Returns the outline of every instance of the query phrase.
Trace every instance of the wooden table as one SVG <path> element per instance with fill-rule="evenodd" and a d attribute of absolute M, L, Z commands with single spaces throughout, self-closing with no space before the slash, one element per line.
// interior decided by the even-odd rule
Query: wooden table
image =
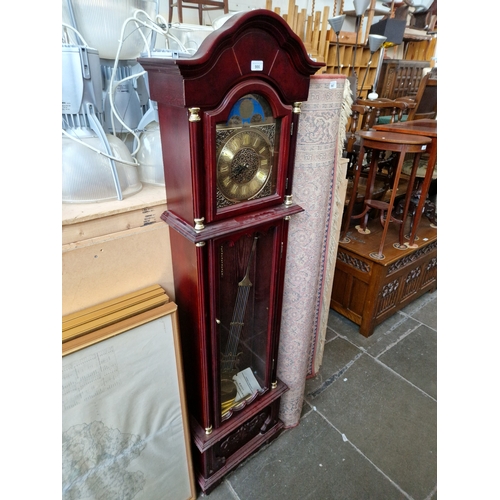
<path fill-rule="evenodd" d="M 412 228 L 410 234 L 408 246 L 413 248 L 417 247 L 414 243 L 418 226 L 420 221 L 426 199 L 432 178 L 437 159 L 437 120 L 433 119 L 423 119 L 373 126 L 375 130 L 408 134 L 429 137 L 432 141 L 428 148 L 429 158 L 426 172 L 421 189 L 420 199 L 415 213 Z"/>
<path fill-rule="evenodd" d="M 385 222 L 381 214 L 381 219 L 384 229 L 380 241 L 379 251 L 375 254 L 380 261 L 385 258 L 383 251 L 389 226 L 392 221 L 400 226 L 400 236 L 399 249 L 406 249 L 408 245 L 404 241 L 404 226 L 410 203 L 411 191 L 415 178 L 421 153 L 430 145 L 431 139 L 427 137 L 376 130 L 360 131 L 359 136 L 361 140 L 360 147 L 353 184 L 352 192 L 356 194 L 362 167 L 365 149 L 375 150 L 371 158 L 364 203 L 363 211 L 359 214 L 352 216 L 355 196 L 351 196 L 345 219 L 344 229 L 341 235 L 341 241 L 347 242 L 346 235 L 351 219 L 363 219 L 363 223 L 356 227 L 359 232 L 365 233 L 367 229 L 368 214 L 371 209 L 377 209 L 386 213 Z M 398 161 L 394 168 L 392 192 L 389 202 L 371 199 L 378 167 L 378 154 L 382 151 L 389 151 L 398 153 Z M 402 168 L 407 153 L 414 153 L 413 167 L 408 185 L 402 219 L 398 219 L 392 215 Z"/>

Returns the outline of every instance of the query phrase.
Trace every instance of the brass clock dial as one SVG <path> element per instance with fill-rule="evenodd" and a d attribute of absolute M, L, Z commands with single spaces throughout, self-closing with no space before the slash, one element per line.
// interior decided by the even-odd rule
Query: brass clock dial
<path fill-rule="evenodd" d="M 263 190 L 270 178 L 273 164 L 273 151 L 268 136 L 256 128 L 250 127 L 240 128 L 230 134 L 222 144 L 217 160 L 217 184 L 222 195 L 228 200 L 234 202 L 249 200 L 258 196 Z"/>

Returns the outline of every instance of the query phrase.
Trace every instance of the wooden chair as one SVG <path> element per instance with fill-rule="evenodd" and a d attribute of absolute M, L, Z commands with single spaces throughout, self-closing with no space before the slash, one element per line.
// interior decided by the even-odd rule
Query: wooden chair
<path fill-rule="evenodd" d="M 437 67 L 425 75 L 422 79 L 415 97 L 415 105 L 408 114 L 408 120 L 431 119 L 435 119 L 437 115 Z M 417 170 L 416 177 L 417 181 L 411 199 L 410 209 L 412 216 L 412 221 L 420 196 L 420 185 L 424 178 L 426 173 L 428 160 L 428 155 L 424 153 L 421 158 L 419 166 Z M 437 223 L 436 204 L 427 199 L 424 206 L 424 214 L 430 221 L 432 225 L 437 227 Z M 403 165 L 402 172 L 406 177 L 410 175 L 413 157 L 409 154 Z M 432 179 L 437 183 L 437 164 L 434 169 Z M 398 212 L 401 212 L 401 207 L 398 207 Z"/>
<path fill-rule="evenodd" d="M 353 181 L 358 162 L 358 157 L 360 149 L 360 140 L 359 133 L 371 130 L 379 121 L 382 116 L 392 123 L 402 119 L 415 104 L 411 102 L 381 98 L 376 100 L 367 100 L 359 99 L 351 106 L 351 116 L 344 146 L 344 156 L 349 160 L 347 172 L 348 182 L 345 204 L 347 206 L 353 193 Z M 385 158 L 380 159 L 377 164 L 378 171 L 374 181 L 371 195 L 372 199 L 383 199 L 387 192 L 393 184 L 395 157 L 392 153 Z M 371 150 L 366 149 L 366 160 L 363 164 L 355 194 L 356 198 L 355 202 L 358 207 L 364 203 L 364 196 L 371 160 Z"/>
<path fill-rule="evenodd" d="M 421 81 L 418 88 L 417 93 L 414 99 L 415 103 L 415 107 L 408 113 L 408 120 L 429 119 L 435 119 L 437 115 L 437 73 L 434 74 L 432 71 L 424 76 Z"/>
<path fill-rule="evenodd" d="M 351 116 L 346 136 L 344 156 L 349 159 L 348 172 L 357 162 L 357 156 L 359 152 L 359 131 L 370 131 L 374 126 L 380 122 L 381 117 L 386 118 L 386 123 L 392 123 L 403 120 L 405 115 L 415 106 L 415 102 L 409 99 L 398 99 L 394 100 L 382 98 L 374 100 L 357 99 L 352 108 Z"/>
<path fill-rule="evenodd" d="M 421 188 L 427 169 L 428 155 L 422 154 L 415 175 L 415 184 L 410 199 L 409 210 L 411 217 L 411 223 L 409 231 L 411 234 L 416 211 L 421 194 Z M 430 197 L 425 200 L 423 208 L 423 213 L 431 223 L 432 227 L 437 227 L 437 207 L 435 202 Z M 408 159 L 405 159 L 402 169 L 402 174 L 410 178 L 412 171 L 412 155 L 408 155 Z M 401 214 L 403 213 L 402 199 L 397 206 L 396 213 Z M 437 182 L 437 164 L 433 170 L 432 182 Z"/>
<path fill-rule="evenodd" d="M 229 13 L 228 0 L 169 0 L 169 11 L 168 22 L 172 23 L 173 7 L 177 7 L 178 13 L 178 18 L 180 23 L 184 22 L 182 12 L 183 8 L 197 9 L 199 14 L 199 24 L 203 25 L 203 12 L 215 10 L 223 10 L 224 14 Z"/>

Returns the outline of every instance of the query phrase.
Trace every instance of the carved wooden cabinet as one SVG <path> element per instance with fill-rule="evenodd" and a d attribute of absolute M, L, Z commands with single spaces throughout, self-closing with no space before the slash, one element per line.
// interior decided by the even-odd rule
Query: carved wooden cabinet
<path fill-rule="evenodd" d="M 322 65 L 309 59 L 302 43 L 281 17 L 267 10 L 256 10 L 232 16 L 223 26 L 209 35 L 193 57 L 176 59 L 144 58 L 138 60 L 148 73 L 151 97 L 158 105 L 168 209 L 161 217 L 169 225 L 176 301 L 178 306 L 188 407 L 191 417 L 194 462 L 198 481 L 203 491 L 210 492 L 226 474 L 262 445 L 277 436 L 283 425 L 278 416 L 280 396 L 288 389 L 277 377 L 277 361 L 289 219 L 303 209 L 293 202 L 292 194 L 295 147 L 301 101 L 308 99 L 309 79 Z"/>
<path fill-rule="evenodd" d="M 394 248 L 392 244 L 385 247 L 385 260 L 376 260 L 369 255 L 378 246 L 381 229 L 377 220 L 371 227 L 372 233 L 368 235 L 361 235 L 354 229 L 348 233 L 351 243 L 339 243 L 330 307 L 358 325 L 359 332 L 366 337 L 372 334 L 376 326 L 426 292 L 433 291 L 437 288 L 437 229 L 431 226 L 430 221 L 422 220 L 419 229 L 418 248 L 402 251 Z M 398 239 L 397 231 L 391 226 L 388 237 L 388 243 L 396 243 Z"/>
<path fill-rule="evenodd" d="M 423 70 L 431 65 L 428 61 L 420 61 L 385 59 L 382 63 L 381 71 L 379 77 L 376 91 L 380 98 L 394 99 L 407 96 L 412 97 L 416 95 L 420 81 L 423 76 Z"/>

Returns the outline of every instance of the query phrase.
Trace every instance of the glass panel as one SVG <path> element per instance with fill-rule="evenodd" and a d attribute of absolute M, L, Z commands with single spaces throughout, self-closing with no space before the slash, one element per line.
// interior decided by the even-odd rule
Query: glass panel
<path fill-rule="evenodd" d="M 217 303 L 217 312 L 220 353 L 219 363 L 221 404 L 221 421 L 229 418 L 234 412 L 243 408 L 267 390 L 269 382 L 268 351 L 271 331 L 272 305 L 270 294 L 274 271 L 273 259 L 276 228 L 272 228 L 266 233 L 257 232 L 240 236 L 236 239 L 227 239 L 220 242 L 217 247 L 219 280 Z"/>
<path fill-rule="evenodd" d="M 276 171 L 275 160 L 279 145 L 280 120 L 274 117 L 268 101 L 262 96 L 258 94 L 247 94 L 238 100 L 231 109 L 227 121 L 216 125 L 217 204 L 217 208 L 223 208 L 243 201 L 260 198 L 274 194 L 276 190 Z"/>

